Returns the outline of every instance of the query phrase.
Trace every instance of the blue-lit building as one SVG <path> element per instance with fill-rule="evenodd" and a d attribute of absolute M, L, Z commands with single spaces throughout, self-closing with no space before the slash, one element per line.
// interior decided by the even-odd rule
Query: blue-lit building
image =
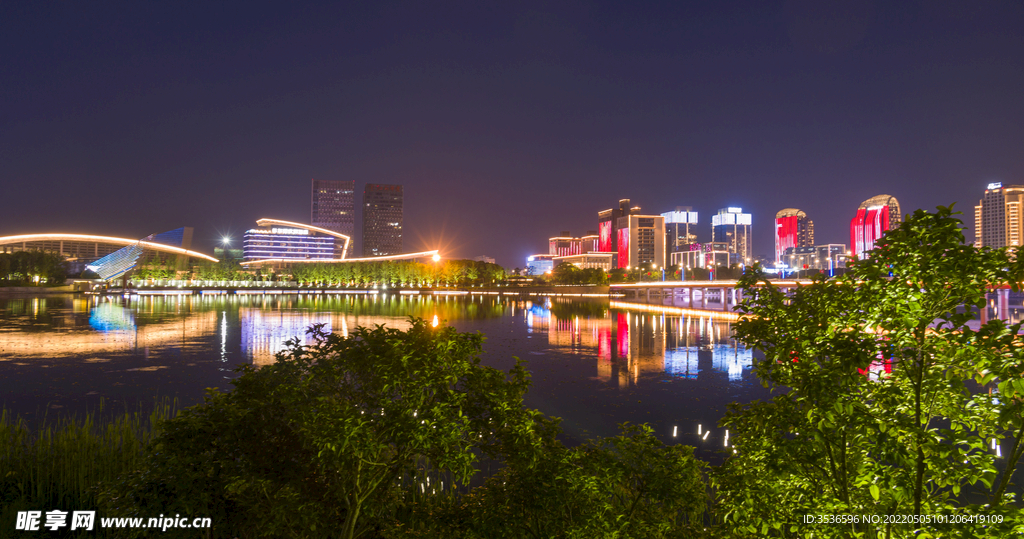
<path fill-rule="evenodd" d="M 553 270 L 554 266 L 553 259 L 556 255 L 546 254 L 538 254 L 527 257 L 526 263 L 526 275 L 542 275 Z"/>
<path fill-rule="evenodd" d="M 265 260 L 329 260 L 340 258 L 336 252 L 335 236 L 319 233 L 308 228 L 273 227 L 252 229 L 245 232 L 243 240 L 243 257 L 246 261 Z"/>

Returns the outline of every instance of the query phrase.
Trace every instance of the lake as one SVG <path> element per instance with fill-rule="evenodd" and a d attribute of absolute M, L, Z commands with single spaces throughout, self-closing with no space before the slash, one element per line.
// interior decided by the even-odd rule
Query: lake
<path fill-rule="evenodd" d="M 656 306 L 632 305 L 605 299 L 479 295 L 353 295 L 341 294 L 203 295 L 130 296 L 61 295 L 0 298 L 0 404 L 34 421 L 43 415 L 98 409 L 101 398 L 118 406 L 139 407 L 158 397 L 175 397 L 183 407 L 200 402 L 207 387 L 229 388 L 237 364 L 270 364 L 289 338 L 305 339 L 305 328 L 322 323 L 330 331 L 346 334 L 355 327 L 381 324 L 406 328 L 411 315 L 486 335 L 483 363 L 507 371 L 518 357 L 528 362 L 533 384 L 525 404 L 560 419 L 569 441 L 616 434 L 619 422 L 649 423 L 664 442 L 700 445 L 703 458 L 711 458 L 725 439 L 717 425 L 729 402 L 767 398 L 769 393 L 751 373 L 753 352 L 731 338 L 733 318 L 712 312 L 686 315 L 658 312 Z M 712 430 L 703 442 L 696 433 Z"/>

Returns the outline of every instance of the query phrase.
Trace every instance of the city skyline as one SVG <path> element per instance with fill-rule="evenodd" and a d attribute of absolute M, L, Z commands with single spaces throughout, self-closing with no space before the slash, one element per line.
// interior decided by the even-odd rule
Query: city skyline
<path fill-rule="evenodd" d="M 451 257 L 493 256 L 505 267 L 520 267 L 525 256 L 543 252 L 546 239 L 565 229 L 579 235 L 596 227 L 594 212 L 627 197 L 646 216 L 690 205 L 704 218 L 727 206 L 752 214 L 753 257 L 773 256 L 773 214 L 784 208 L 800 208 L 815 221 L 816 244 L 849 243 L 849 222 L 858 202 L 884 192 L 899 199 L 904 214 L 955 202 L 972 241 L 975 206 L 989 183 L 1024 184 L 1024 102 L 1024 7 L 1019 2 L 886 4 L 848 0 L 824 7 L 813 2 L 611 5 L 585 1 L 570 5 L 520 4 L 486 8 L 469 2 L 441 8 L 402 3 L 255 7 L 242 13 L 228 5 L 199 10 L 166 6 L 6 6 L 0 21 L 0 49 L 7 61 L 0 110 L 0 181 L 5 202 L 0 235 L 60 231 L 138 238 L 184 225 L 195 228 L 195 248 L 210 253 L 224 235 L 239 241 L 253 221 L 269 215 L 296 222 L 309 221 L 309 178 L 403 185 L 410 202 L 402 225 L 406 251 L 438 248 Z M 696 226 L 702 241 L 710 240 L 707 219 Z"/>

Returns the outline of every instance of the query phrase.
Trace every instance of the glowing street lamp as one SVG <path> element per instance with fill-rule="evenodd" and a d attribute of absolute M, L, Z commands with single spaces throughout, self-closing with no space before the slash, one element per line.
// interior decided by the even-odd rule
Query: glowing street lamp
<path fill-rule="evenodd" d="M 433 262 L 439 262 L 441 257 L 440 256 L 439 254 L 435 253 L 432 257 Z"/>

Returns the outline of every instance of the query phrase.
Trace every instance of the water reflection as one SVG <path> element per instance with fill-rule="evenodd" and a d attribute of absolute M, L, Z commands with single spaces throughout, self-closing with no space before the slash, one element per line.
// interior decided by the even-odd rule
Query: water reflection
<path fill-rule="evenodd" d="M 613 381 L 623 390 L 636 383 L 645 375 L 667 374 L 685 379 L 697 380 L 724 375 L 729 382 L 740 382 L 753 364 L 753 351 L 732 338 L 732 321 L 728 319 L 647 312 L 643 306 L 632 308 L 610 308 L 604 303 L 555 298 L 540 302 L 524 302 L 522 308 L 529 331 L 546 333 L 552 349 L 570 353 L 591 355 L 596 359 L 598 379 Z"/>

